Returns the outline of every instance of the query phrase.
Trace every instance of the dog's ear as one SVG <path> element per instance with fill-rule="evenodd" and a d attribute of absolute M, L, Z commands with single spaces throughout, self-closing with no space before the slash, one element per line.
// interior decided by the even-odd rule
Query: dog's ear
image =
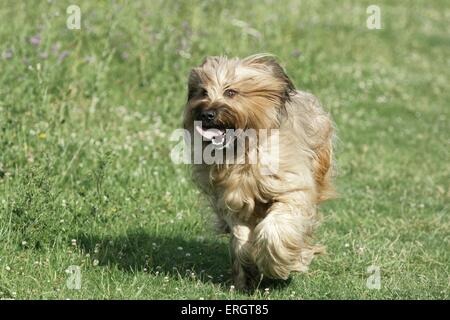
<path fill-rule="evenodd" d="M 208 63 L 212 64 L 211 63 L 215 64 L 219 62 L 220 58 L 219 56 L 208 56 L 204 58 L 202 64 L 201 62 L 200 67 L 202 67 L 206 64 Z"/>
<path fill-rule="evenodd" d="M 212 64 L 213 66 L 219 63 L 220 57 L 218 56 L 209 56 L 204 58 L 201 64 L 197 67 L 191 70 L 188 80 L 188 101 L 194 96 L 201 85 L 202 81 L 201 75 L 203 71 L 203 67 L 207 64 L 211 65 Z"/>
<path fill-rule="evenodd" d="M 284 95 L 286 100 L 289 100 L 291 95 L 295 93 L 296 89 L 293 83 L 288 76 L 283 68 L 276 60 L 273 55 L 267 54 L 259 54 L 251 56 L 244 59 L 244 62 L 250 65 L 259 66 L 259 67 L 268 68 L 276 78 L 282 81 L 285 85 L 285 90 Z"/>
<path fill-rule="evenodd" d="M 198 68 L 195 68 L 191 70 L 191 71 L 188 78 L 188 101 L 195 96 L 196 93 L 200 85 L 201 81 Z"/>

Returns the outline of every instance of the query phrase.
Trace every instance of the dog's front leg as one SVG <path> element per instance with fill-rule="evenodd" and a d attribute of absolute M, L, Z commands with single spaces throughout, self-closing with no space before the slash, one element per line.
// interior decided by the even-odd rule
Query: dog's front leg
<path fill-rule="evenodd" d="M 237 290 L 241 290 L 250 288 L 254 286 L 258 275 L 257 269 L 252 256 L 251 245 L 252 231 L 250 227 L 244 224 L 238 224 L 240 223 L 230 225 L 231 232 L 230 245 L 230 254 L 232 262 L 232 275 L 234 284 Z"/>
<path fill-rule="evenodd" d="M 255 262 L 260 272 L 271 278 L 280 279 L 287 279 L 291 272 L 295 272 L 306 271 L 311 260 L 315 253 L 319 253 L 323 248 L 320 246 L 313 246 L 308 241 L 311 233 L 317 221 L 316 213 L 316 209 L 313 203 L 310 199 L 311 195 L 305 191 L 299 191 L 286 194 L 279 197 L 277 202 L 273 203 L 269 210 L 267 215 L 255 228 L 253 242 L 253 251 Z"/>

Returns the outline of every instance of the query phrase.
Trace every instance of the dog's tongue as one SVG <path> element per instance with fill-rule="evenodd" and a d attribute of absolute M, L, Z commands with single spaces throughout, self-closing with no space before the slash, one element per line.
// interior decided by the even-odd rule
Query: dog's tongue
<path fill-rule="evenodd" d="M 201 126 L 196 126 L 196 129 L 198 133 L 206 139 L 210 141 L 219 137 L 221 137 L 224 135 L 224 131 L 217 129 L 212 128 L 214 129 L 203 130 Z"/>

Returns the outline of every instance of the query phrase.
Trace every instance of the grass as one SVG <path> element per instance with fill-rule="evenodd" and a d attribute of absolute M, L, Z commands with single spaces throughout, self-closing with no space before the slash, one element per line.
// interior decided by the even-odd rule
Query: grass
<path fill-rule="evenodd" d="M 68 1 L 7 1 L 0 7 L 0 215 L 0 298 L 33 299 L 231 299 L 235 298 L 280 299 L 449 299 L 450 233 L 449 208 L 449 110 L 450 92 L 449 27 L 450 7 L 447 1 L 377 2 L 381 9 L 382 30 L 368 30 L 366 9 L 373 1 L 200 1 L 77 1 L 82 13 L 82 30 L 67 30 L 66 25 Z M 288 282 L 261 288 L 250 295 L 231 291 L 227 238 L 214 235 L 211 229 L 211 211 L 190 181 L 188 167 L 171 163 L 169 135 L 180 126 L 188 71 L 208 55 L 246 56 L 258 52 L 275 53 L 298 88 L 315 93 L 336 121 L 339 137 L 337 148 L 339 198 L 320 207 L 324 219 L 316 238 L 328 248 L 328 254 L 315 259 L 308 274 L 295 274 Z M 66 269 L 72 265 L 81 267 L 82 283 L 81 290 L 68 290 Z M 381 290 L 366 288 L 370 265 L 381 268 Z"/>

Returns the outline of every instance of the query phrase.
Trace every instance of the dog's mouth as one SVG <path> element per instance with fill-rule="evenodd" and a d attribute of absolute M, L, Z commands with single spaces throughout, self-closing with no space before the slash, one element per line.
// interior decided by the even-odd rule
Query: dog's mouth
<path fill-rule="evenodd" d="M 198 125 L 194 127 L 198 133 L 202 136 L 204 140 L 209 142 L 214 145 L 218 149 L 222 149 L 228 147 L 234 139 L 235 134 L 233 129 L 220 128 L 210 127 L 203 127 Z"/>

